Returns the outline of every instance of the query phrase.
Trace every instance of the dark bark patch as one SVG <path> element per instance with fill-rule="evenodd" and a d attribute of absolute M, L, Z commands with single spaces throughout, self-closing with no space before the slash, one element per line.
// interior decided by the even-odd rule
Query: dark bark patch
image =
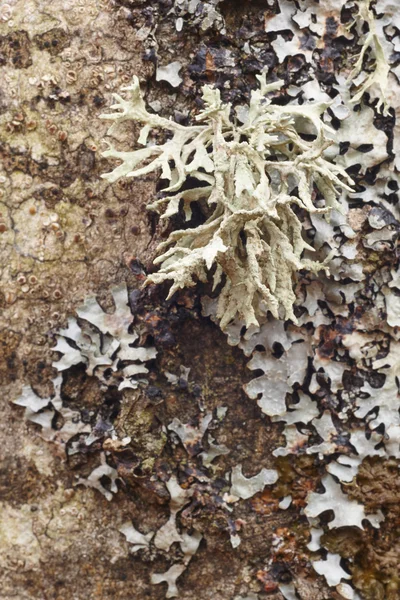
<path fill-rule="evenodd" d="M 14 31 L 5 36 L 0 36 L 0 66 L 11 64 L 16 69 L 20 69 L 27 68 L 32 65 L 31 50 L 30 51 L 31 42 L 26 31 L 22 30 Z"/>
<path fill-rule="evenodd" d="M 54 28 L 42 34 L 37 35 L 33 38 L 35 43 L 41 51 L 45 50 L 49 52 L 53 57 L 62 52 L 62 50 L 70 45 L 70 41 L 68 36 L 66 32 L 61 28 Z"/>
<path fill-rule="evenodd" d="M 0 467 L 0 496 L 3 502 L 8 502 L 14 506 L 20 506 L 23 504 L 31 504 L 31 510 L 35 511 L 35 501 L 43 497 L 46 492 L 56 488 L 56 484 L 51 482 L 51 478 L 44 478 L 39 472 L 34 463 L 19 457 L 8 456 L 2 463 Z"/>
<path fill-rule="evenodd" d="M 39 199 L 44 201 L 47 209 L 53 210 L 57 204 L 59 202 L 65 198 L 62 191 L 58 186 L 51 185 L 42 185 L 35 191 L 34 196 Z"/>

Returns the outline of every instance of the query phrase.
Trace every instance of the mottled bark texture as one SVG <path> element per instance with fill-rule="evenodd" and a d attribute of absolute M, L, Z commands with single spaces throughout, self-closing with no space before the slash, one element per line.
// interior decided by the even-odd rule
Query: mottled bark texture
<path fill-rule="evenodd" d="M 283 436 L 283 422 L 273 422 L 242 387 L 263 371 L 246 369 L 248 359 L 201 310 L 200 295 L 211 291 L 205 286 L 180 292 L 166 303 L 168 286 L 140 289 L 146 273 L 151 272 L 156 245 L 181 220 L 163 231 L 156 218 L 145 210 L 157 192 L 157 174 L 111 185 L 99 177 L 111 167 L 101 155 L 107 123 L 98 118 L 111 105 L 111 95 L 138 74 L 148 105 L 164 116 L 186 124 L 199 107 L 200 89 L 204 83 L 217 84 L 225 102 L 247 103 L 257 73 L 267 66 L 270 79 L 283 78 L 287 94 L 314 80 L 334 99 L 333 86 L 361 32 L 345 30 L 356 8 L 340 11 L 334 2 L 320 1 L 317 23 L 310 17 L 309 27 L 319 41 L 303 32 L 297 52 L 292 32 L 281 25 L 279 37 L 269 24 L 278 10 L 278 2 L 263 0 L 188 2 L 132 0 L 7 0 L 0 5 L 0 368 L 2 389 L 0 431 L 0 599 L 6 600 L 164 599 L 167 586 L 151 584 L 151 576 L 185 560 L 177 543 L 167 552 L 152 542 L 135 553 L 119 529 L 129 520 L 140 533 L 158 532 L 173 511 L 167 485 L 174 476 L 189 496 L 177 518 L 179 532 L 203 536 L 198 549 L 176 584 L 183 600 L 295 599 L 307 600 L 344 600 L 347 588 L 332 587 L 312 568 L 312 559 L 326 557 L 326 551 L 339 556 L 363 600 L 394 600 L 399 597 L 400 525 L 398 459 L 367 456 L 346 491 L 350 498 L 365 506 L 366 515 L 383 509 L 385 520 L 379 527 L 329 529 L 330 513 L 323 517 L 322 555 L 309 550 L 310 524 L 303 511 L 311 491 L 320 491 L 325 461 L 293 444 L 291 453 L 276 457 L 272 451 L 291 442 Z M 365 382 L 379 392 L 385 376 L 369 368 L 367 347 L 380 346 L 374 357 L 384 358 L 398 337 L 396 325 L 385 326 L 388 311 L 383 299 L 397 265 L 396 244 L 400 225 L 387 209 L 374 213 L 377 194 L 396 207 L 396 173 L 378 175 L 378 166 L 392 158 L 394 111 L 382 116 L 366 107 L 361 115 L 375 125 L 372 140 L 351 132 L 335 146 L 358 191 L 346 219 L 355 233 L 333 270 L 334 286 L 302 273 L 294 291 L 304 300 L 310 319 L 300 318 L 301 335 L 310 343 L 309 371 L 289 389 L 296 401 L 305 389 L 336 421 L 342 397 L 356 398 Z M 155 346 L 158 356 L 148 364 L 147 382 L 134 389 L 107 388 L 77 364 L 63 375 L 62 401 L 90 426 L 101 418 L 112 426 L 122 445 L 104 436 L 67 454 L 67 445 L 44 440 L 40 426 L 24 420 L 24 409 L 13 404 L 27 384 L 43 399 L 53 393 L 56 333 L 87 297 L 95 294 L 104 311 L 112 310 L 111 288 L 126 281 L 140 343 Z M 226 474 L 239 464 L 248 479 L 265 468 L 278 470 L 278 484 L 230 506 Z M 96 489 L 76 484 L 100 465 L 103 454 L 118 474 L 118 491 L 110 501 Z M 320 230 L 299 211 L 320 248 L 344 230 L 339 227 Z M 292 341 L 285 347 L 283 333 L 268 351 L 281 364 L 297 333 L 289 327 Z M 119 148 L 129 150 L 138 130 L 129 123 L 117 133 Z M 350 453 L 348 440 L 338 427 L 332 452 Z M 201 454 L 216 442 L 221 453 L 212 465 Z M 180 61 L 179 77 L 164 73 L 156 68 Z M 214 416 L 205 438 L 198 433 L 207 414 Z M 173 433 L 181 423 L 192 427 L 188 439 Z M 62 415 L 56 414 L 51 425 L 55 431 L 62 429 Z M 278 505 L 290 494 L 292 503 L 285 511 Z M 292 15 L 301 4 L 284 0 Z M 341 117 L 332 112 L 332 126 L 338 130 Z M 264 340 L 254 344 L 256 351 L 268 350 Z M 278 46 L 293 41 L 290 53 Z M 322 443 L 314 429 L 314 445 Z M 382 243 L 375 231 L 386 232 Z M 342 264 L 348 256 L 353 270 Z"/>

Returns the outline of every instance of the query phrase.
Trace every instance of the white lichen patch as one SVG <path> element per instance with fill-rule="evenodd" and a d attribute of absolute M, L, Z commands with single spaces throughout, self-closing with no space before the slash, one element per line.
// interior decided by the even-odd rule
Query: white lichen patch
<path fill-rule="evenodd" d="M 178 87 L 182 81 L 182 79 L 179 75 L 182 65 L 179 61 L 175 61 L 166 65 L 158 67 L 156 73 L 156 81 L 166 81 L 173 87 Z"/>
<path fill-rule="evenodd" d="M 298 9 L 290 0 L 279 0 L 277 14 L 266 20 L 266 31 L 280 34 L 272 44 L 280 62 L 293 55 L 302 55 L 307 63 L 313 64 L 312 51 L 306 42 L 307 34 L 312 36 L 314 44 L 310 47 L 324 48 L 329 22 L 334 26 L 336 37 L 342 36 L 350 40 L 354 39 L 353 24 L 355 28 L 361 49 L 355 58 L 355 63 L 347 77 L 347 86 L 355 85 L 356 90 L 350 102 L 354 104 L 362 100 L 366 92 L 377 100 L 377 109 L 387 116 L 390 104 L 388 96 L 389 76 L 393 62 L 395 65 L 394 53 L 399 45 L 398 31 L 394 28 L 389 36 L 386 35 L 388 27 L 398 23 L 398 6 L 391 0 L 381 0 L 375 3 L 370 0 L 322 0 L 317 4 L 309 0 L 300 0 Z M 355 7 L 354 21 L 349 23 L 342 22 L 341 12 L 344 8 L 350 10 Z M 282 35 L 290 30 L 292 38 L 286 39 Z"/>
<path fill-rule="evenodd" d="M 235 497 L 238 499 L 249 499 L 257 493 L 263 490 L 266 485 L 274 484 L 278 478 L 278 472 L 273 469 L 263 469 L 255 476 L 248 478 L 245 477 L 242 472 L 242 465 L 237 465 L 232 469 L 231 476 L 231 486 L 230 491 L 231 497 Z"/>
<path fill-rule="evenodd" d="M 327 155 L 343 167 L 348 168 L 359 164 L 361 173 L 365 173 L 367 169 L 379 164 L 387 158 L 387 136 L 383 130 L 379 130 L 374 124 L 375 114 L 372 108 L 362 105 L 358 111 L 351 110 L 346 118 L 341 121 L 339 130 L 335 133 L 335 142 L 327 151 Z M 344 76 L 337 76 L 338 83 L 334 86 L 346 104 L 350 103 L 351 98 L 349 93 L 346 89 Z M 344 143 L 348 149 L 345 153 L 341 153 L 340 148 Z M 363 145 L 370 148 L 368 152 L 361 152 Z M 363 132 L 361 143 L 360 144 L 359 130 Z"/>
<path fill-rule="evenodd" d="M 183 489 L 179 484 L 175 476 L 171 476 L 166 485 L 167 489 L 170 494 L 170 516 L 167 522 L 158 530 L 154 539 L 154 543 L 156 547 L 164 551 L 168 552 L 172 544 L 176 542 L 183 543 L 183 536 L 178 532 L 176 520 L 178 512 L 188 503 L 193 492 L 191 489 Z"/>
<path fill-rule="evenodd" d="M 212 463 L 217 457 L 229 454 L 230 450 L 226 445 L 222 444 L 217 444 L 210 434 L 208 436 L 208 448 L 199 455 L 202 460 L 203 465 L 207 468 L 212 467 L 210 468 L 214 470 L 216 468 Z"/>
<path fill-rule="evenodd" d="M 313 562 L 313 566 L 317 573 L 324 576 L 329 586 L 335 586 L 339 585 L 342 579 L 351 579 L 351 575 L 346 572 L 340 565 L 341 557 L 339 554 L 334 554 L 328 552 L 326 560 L 319 560 Z"/>
<path fill-rule="evenodd" d="M 168 586 L 166 595 L 166 599 L 178 596 L 177 580 L 186 569 L 190 561 L 198 549 L 203 536 L 200 532 L 196 531 L 190 534 L 186 531 L 178 532 L 176 523 L 177 513 L 188 503 L 194 490 L 181 488 L 175 476 L 171 476 L 166 485 L 170 495 L 170 515 L 169 519 L 157 532 L 154 538 L 154 545 L 159 549 L 167 553 L 170 549 L 173 543 L 179 543 L 180 549 L 182 553 L 182 558 L 179 562 L 175 563 L 163 574 L 153 574 L 150 581 L 154 584 L 166 582 Z"/>
<path fill-rule="evenodd" d="M 156 352 L 153 347 L 134 346 L 138 339 L 138 334 L 131 329 L 133 317 L 127 302 L 127 290 L 125 284 L 112 290 L 115 311 L 109 314 L 102 310 L 95 298 L 89 297 L 83 305 L 77 309 L 77 317 L 70 317 L 67 328 L 59 331 L 57 344 L 53 349 L 62 354 L 61 358 L 52 364 L 61 373 L 67 372 L 72 366 L 83 363 L 87 375 L 97 377 L 105 390 L 109 384 L 118 385 L 120 390 L 127 388 L 136 388 L 138 384 L 138 376 L 143 377 L 148 371 L 144 363 L 155 358 Z M 41 426 L 41 436 L 45 439 L 53 442 L 60 448 L 61 454 L 65 451 L 66 445 L 76 434 L 91 434 L 85 439 L 88 446 L 98 438 L 90 425 L 82 421 L 79 410 L 73 410 L 64 404 L 62 397 L 63 375 L 59 374 L 53 381 L 54 394 L 47 398 L 41 398 L 28 386 L 24 386 L 22 393 L 14 403 L 25 408 L 25 419 Z M 95 482 L 103 476 L 96 471 L 89 484 L 103 492 L 103 487 Z M 110 369 L 113 374 L 111 382 L 103 377 L 105 369 Z M 54 427 L 54 419 L 57 415 L 62 419 L 62 425 Z M 74 453 L 73 445 L 68 451 L 69 455 Z M 106 470 L 107 464 L 98 468 Z M 105 495 L 110 497 L 110 491 Z"/>
<path fill-rule="evenodd" d="M 60 376 L 53 380 L 54 393 L 51 397 L 43 399 L 37 396 L 30 386 L 24 386 L 22 394 L 18 399 L 14 401 L 14 404 L 25 407 L 25 411 L 24 416 L 26 420 L 41 426 L 41 436 L 46 440 L 54 443 L 60 450 L 61 455 L 65 450 L 66 444 L 71 438 L 80 433 L 89 433 L 91 429 L 89 425 L 82 422 L 80 417 L 80 413 L 64 406 L 61 396 L 62 377 Z M 62 426 L 57 429 L 53 426 L 53 419 L 57 414 L 62 416 Z"/>
<path fill-rule="evenodd" d="M 127 304 L 127 292 L 125 284 L 111 290 L 115 307 L 114 313 L 109 314 L 102 310 L 94 297 L 88 297 L 84 304 L 76 310 L 79 318 L 71 317 L 68 324 L 68 328 L 60 331 L 58 337 L 58 342 L 54 350 L 63 353 L 62 359 L 52 364 L 60 371 L 67 369 L 73 365 L 83 362 L 86 366 L 87 374 L 100 376 L 104 368 L 111 368 L 114 372 L 119 371 L 121 380 L 119 385 L 120 389 L 127 387 L 133 388 L 137 386 L 136 376 L 149 372 L 143 363 L 156 358 L 155 348 L 134 347 L 134 343 L 138 341 L 138 334 L 130 329 L 133 319 L 130 309 Z"/>
<path fill-rule="evenodd" d="M 364 506 L 350 499 L 342 492 L 340 484 L 336 483 L 334 479 L 331 475 L 327 475 L 321 480 L 325 491 L 322 493 L 311 492 L 308 497 L 307 506 L 304 511 L 307 516 L 312 518 L 317 517 L 326 510 L 333 510 L 334 514 L 334 519 L 328 523 L 329 528 L 351 526 L 363 528 L 362 521 L 365 519 L 371 520 L 373 525 L 376 522 L 374 517 L 365 514 Z"/>
<path fill-rule="evenodd" d="M 166 598 L 172 598 L 178 596 L 179 592 L 177 586 L 177 580 L 182 574 L 186 569 L 186 565 L 182 563 L 176 563 L 169 568 L 165 573 L 161 574 L 156 573 L 151 576 L 151 582 L 156 585 L 164 582 L 167 583 L 167 587 Z"/>
<path fill-rule="evenodd" d="M 293 310 L 295 295 L 292 288 L 292 279 L 300 268 L 315 271 L 328 268 L 325 263 L 303 258 L 303 251 L 313 249 L 302 239 L 302 224 L 291 207 L 297 205 L 311 213 L 329 214 L 332 209 L 342 209 L 338 199 L 341 189 L 350 190 L 351 180 L 343 169 L 324 158 L 324 152 L 331 143 L 327 137 L 328 129 L 321 117 L 328 105 L 324 103 L 280 106 L 272 103 L 268 95 L 281 87 L 282 81 L 267 85 L 264 73 L 258 77 L 260 88 L 252 93 L 245 122 L 239 127 L 230 117 L 230 106 L 222 103 L 219 91 L 209 86 L 203 87 L 203 100 L 205 107 L 196 117 L 198 124 L 186 127 L 147 111 L 140 91 L 138 77 L 124 90 L 131 95 L 126 99 L 115 94 L 114 112 L 102 117 L 115 122 L 108 132 L 112 136 L 116 126 L 128 120 L 138 121 L 143 126 L 137 142 L 144 148 L 131 151 L 119 151 L 111 145 L 102 156 L 119 160 L 121 164 L 104 176 L 111 184 L 122 178 L 140 177 L 154 171 L 161 172 L 161 178 L 169 182 L 161 197 L 148 207 L 161 212 L 163 219 L 173 216 L 183 208 L 186 220 L 191 221 L 191 203 L 207 203 L 206 221 L 197 227 L 175 231 L 158 248 L 163 252 L 154 262 L 161 266 L 158 272 L 148 277 L 147 282 L 160 283 L 169 279 L 173 282 L 169 296 L 180 288 L 194 286 L 197 280 L 205 282 L 212 270 L 214 287 L 221 285 L 217 313 L 222 330 L 237 316 L 245 321 L 247 327 L 258 324 L 258 318 L 269 310 L 276 317 L 296 320 Z M 158 145 L 152 138 L 153 130 L 162 130 L 172 135 L 165 143 Z M 301 132 L 314 133 L 313 141 L 306 141 Z M 314 191 L 321 197 L 318 208 L 312 199 Z M 196 181 L 196 185 L 185 189 L 188 178 Z"/>
<path fill-rule="evenodd" d="M 76 485 L 83 485 L 97 490 L 105 496 L 108 501 L 111 501 L 114 494 L 118 492 L 118 488 L 116 483 L 118 476 L 117 470 L 107 464 L 105 454 L 102 452 L 101 459 L 101 465 L 93 470 L 87 478 L 79 478 Z M 109 484 L 107 489 L 103 484 L 104 477 L 108 480 Z"/>
<path fill-rule="evenodd" d="M 353 334 L 346 337 L 345 343 L 360 368 L 364 369 L 366 359 L 372 361 L 372 368 L 386 377 L 382 386 L 375 388 L 366 381 L 360 391 L 362 393 L 356 400 L 356 405 L 354 409 L 354 415 L 365 423 L 366 431 L 369 436 L 368 440 L 363 436 L 353 434 L 352 441 L 361 457 L 367 448 L 370 456 L 375 455 L 385 455 L 391 457 L 400 458 L 400 424 L 398 375 L 400 371 L 400 343 L 393 338 L 390 342 L 389 351 L 384 358 L 376 359 L 377 350 L 370 337 L 360 334 Z M 373 430 L 384 427 L 384 435 L 378 435 Z M 373 450 L 378 443 L 382 444 L 379 450 Z M 357 447 L 364 438 L 359 452 Z"/>
<path fill-rule="evenodd" d="M 262 370 L 265 374 L 253 380 L 248 384 L 244 388 L 249 397 L 253 399 L 258 398 L 257 402 L 263 412 L 272 417 L 283 416 L 286 412 L 286 396 L 292 390 L 292 386 L 297 382 L 302 383 L 305 376 L 308 362 L 309 349 L 306 343 L 293 344 L 289 350 L 278 360 L 268 352 L 263 353 L 255 352 L 247 367 L 253 370 Z"/>
<path fill-rule="evenodd" d="M 154 535 L 154 532 L 150 532 L 147 534 L 143 534 L 134 527 L 130 521 L 127 521 L 121 526 L 119 530 L 125 537 L 127 542 L 132 545 L 130 547 L 130 552 L 134 553 L 140 550 L 147 549 L 149 548 L 150 542 Z"/>

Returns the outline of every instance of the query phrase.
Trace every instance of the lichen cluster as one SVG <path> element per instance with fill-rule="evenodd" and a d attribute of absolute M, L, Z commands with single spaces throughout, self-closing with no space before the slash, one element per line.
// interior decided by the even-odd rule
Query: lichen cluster
<path fill-rule="evenodd" d="M 281 88 L 283 81 L 267 84 L 265 73 L 257 77 L 261 87 L 251 93 L 250 103 L 242 125 L 231 119 L 231 105 L 222 103 L 219 90 L 205 85 L 203 89 L 204 107 L 196 117 L 197 125 L 186 126 L 150 113 L 146 109 L 137 78 L 124 91 L 130 92 L 130 97 L 125 99 L 115 94 L 114 112 L 101 116 L 118 124 L 128 120 L 137 121 L 143 125 L 137 142 L 144 147 L 128 152 L 117 151 L 112 145 L 103 155 L 123 162 L 104 177 L 112 183 L 123 177 L 139 177 L 154 171 L 161 171 L 161 178 L 169 182 L 161 197 L 149 206 L 167 219 L 183 210 L 186 221 L 192 218 L 191 204 L 196 203 L 202 207 L 205 219 L 201 224 L 174 231 L 159 247 L 161 254 L 154 262 L 160 266 L 158 273 L 151 275 L 146 282 L 160 283 L 172 279 L 169 297 L 178 289 L 195 285 L 196 281 L 206 282 L 211 272 L 214 287 L 219 289 L 218 317 L 223 330 L 236 316 L 244 320 L 247 327 L 258 324 L 259 317 L 269 311 L 275 317 L 296 320 L 293 310 L 295 295 L 292 289 L 293 276 L 301 269 L 316 271 L 326 268 L 326 264 L 302 257 L 305 250 L 314 250 L 302 238 L 302 223 L 292 206 L 313 213 L 328 213 L 333 209 L 341 210 L 338 198 L 341 189 L 351 190 L 351 180 L 343 168 L 324 159 L 324 150 L 332 143 L 325 137 L 328 129 L 321 117 L 328 105 L 324 103 L 281 106 L 273 103 L 269 97 L 270 93 Z M 154 130 L 162 130 L 169 134 L 163 144 L 154 144 Z"/>

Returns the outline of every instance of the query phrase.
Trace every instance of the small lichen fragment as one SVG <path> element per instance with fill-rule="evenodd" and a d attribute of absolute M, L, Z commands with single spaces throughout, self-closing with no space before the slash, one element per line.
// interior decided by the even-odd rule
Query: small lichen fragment
<path fill-rule="evenodd" d="M 334 586 L 339 585 L 342 579 L 349 579 L 352 577 L 340 566 L 341 556 L 338 554 L 333 554 L 328 552 L 326 560 L 319 560 L 313 562 L 313 566 L 317 573 L 324 576 L 329 586 Z"/>
<path fill-rule="evenodd" d="M 114 468 L 107 464 L 104 452 L 101 456 L 102 464 L 93 470 L 87 478 L 79 478 L 76 485 L 82 485 L 96 489 L 104 495 L 108 501 L 111 501 L 114 494 L 118 492 L 118 488 L 115 481 L 118 479 L 118 473 Z M 110 482 L 110 490 L 106 489 L 102 483 L 103 477 L 107 477 Z"/>
<path fill-rule="evenodd" d="M 124 534 L 128 543 L 131 544 L 130 551 L 134 553 L 142 549 L 147 549 L 154 534 L 152 531 L 147 534 L 143 534 L 136 530 L 129 520 L 120 527 L 119 531 Z"/>
<path fill-rule="evenodd" d="M 170 506 L 170 516 L 167 522 L 158 530 L 154 539 L 155 546 L 160 549 L 168 552 L 172 544 L 176 542 L 182 543 L 183 539 L 182 535 L 178 532 L 176 522 L 177 514 L 188 502 L 193 492 L 189 489 L 182 489 L 175 476 L 171 476 L 166 485 L 171 497 Z"/>
<path fill-rule="evenodd" d="M 178 87 L 182 81 L 182 79 L 179 75 L 182 65 L 179 61 L 175 61 L 164 66 L 158 66 L 156 74 L 156 81 L 167 81 L 173 87 Z"/>
<path fill-rule="evenodd" d="M 168 425 L 168 429 L 174 432 L 181 440 L 186 450 L 190 456 L 194 456 L 202 450 L 202 439 L 212 419 L 212 414 L 208 413 L 207 415 L 199 418 L 199 422 L 197 427 L 189 423 L 184 425 L 180 420 L 176 418 Z"/>
<path fill-rule="evenodd" d="M 177 586 L 177 580 L 180 576 L 186 569 L 186 565 L 180 563 L 176 563 L 169 568 L 165 573 L 161 574 L 153 574 L 151 577 L 151 582 L 156 585 L 160 583 L 166 582 L 168 586 L 165 598 L 170 598 L 178 596 L 179 594 Z"/>
<path fill-rule="evenodd" d="M 232 469 L 230 494 L 238 498 L 249 499 L 257 493 L 263 490 L 265 486 L 275 483 L 278 478 L 278 474 L 276 470 L 263 468 L 255 477 L 247 478 L 242 474 L 242 465 L 237 465 Z"/>
<path fill-rule="evenodd" d="M 166 582 L 168 586 L 166 598 L 170 598 L 178 596 L 179 594 L 176 581 L 186 569 L 193 556 L 197 551 L 203 536 L 199 532 L 195 531 L 192 535 L 185 533 L 182 534 L 180 545 L 183 556 L 182 562 L 173 564 L 164 574 L 153 574 L 151 577 L 151 583 L 156 584 Z"/>

